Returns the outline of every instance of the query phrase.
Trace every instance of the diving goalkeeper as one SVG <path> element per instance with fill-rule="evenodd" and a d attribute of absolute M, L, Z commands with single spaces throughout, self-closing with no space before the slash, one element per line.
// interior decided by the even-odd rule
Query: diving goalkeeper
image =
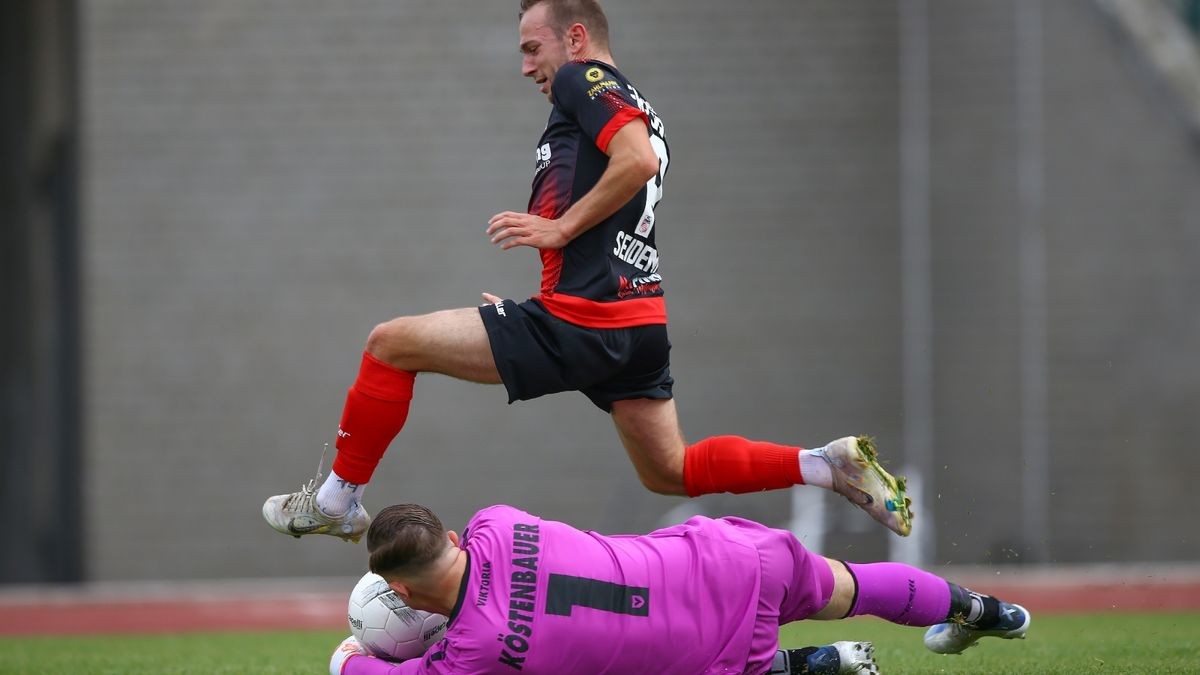
<path fill-rule="evenodd" d="M 404 675 L 416 673 L 644 673 L 690 675 L 701 673 L 810 673 L 804 654 L 778 649 L 779 626 L 804 619 L 830 620 L 868 614 L 902 625 L 929 627 L 924 644 L 935 653 L 959 653 L 983 637 L 1024 638 L 1031 620 L 1026 609 L 964 588 L 909 565 L 886 562 L 862 564 L 829 559 L 808 551 L 791 533 L 744 519 L 695 517 L 682 524 L 643 535 L 604 536 L 538 517 L 509 506 L 492 506 L 476 513 L 461 536 L 446 529 L 427 507 L 407 503 L 383 509 L 368 530 L 369 567 L 412 607 L 449 616 L 446 635 L 421 658 L 395 664 L 358 653 L 351 637 L 334 654 L 330 672 L 346 675 Z"/>

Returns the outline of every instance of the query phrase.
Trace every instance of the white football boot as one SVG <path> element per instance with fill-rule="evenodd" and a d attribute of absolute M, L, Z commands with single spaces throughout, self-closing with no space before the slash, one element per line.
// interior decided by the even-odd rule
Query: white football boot
<path fill-rule="evenodd" d="M 814 455 L 821 456 L 829 465 L 832 471 L 834 490 L 900 536 L 911 534 L 912 522 L 911 500 L 905 494 L 905 481 L 903 477 L 895 478 L 879 464 L 877 451 L 871 438 L 850 436 L 834 441 L 823 448 L 813 451 Z"/>
<path fill-rule="evenodd" d="M 322 476 L 321 469 L 324 457 L 324 452 L 316 476 L 301 487 L 298 492 L 273 496 L 267 499 L 262 508 L 263 516 L 270 526 L 277 531 L 297 537 L 310 534 L 323 534 L 338 537 L 348 542 L 357 543 L 370 525 L 370 516 L 362 505 L 355 502 L 345 515 L 331 517 L 320 510 L 315 500 Z"/>
<path fill-rule="evenodd" d="M 976 645 L 979 639 L 986 637 L 997 637 L 1003 639 L 1025 639 L 1031 620 L 1031 615 L 1024 607 L 1000 601 L 999 623 L 994 627 L 984 630 L 972 628 L 968 624 L 952 621 L 934 625 L 927 629 L 924 638 L 924 644 L 931 651 L 941 654 L 958 654 L 968 648 Z"/>
<path fill-rule="evenodd" d="M 872 642 L 837 641 L 831 645 L 837 649 L 840 661 L 840 667 L 837 675 L 849 675 L 860 674 L 877 675 L 881 672 L 874 658 L 874 647 Z"/>

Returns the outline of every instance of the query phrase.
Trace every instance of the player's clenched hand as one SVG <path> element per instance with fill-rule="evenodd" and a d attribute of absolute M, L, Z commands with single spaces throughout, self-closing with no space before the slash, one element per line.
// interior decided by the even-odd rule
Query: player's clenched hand
<path fill-rule="evenodd" d="M 491 242 L 506 250 L 516 246 L 528 246 L 539 249 L 558 249 L 569 243 L 570 238 L 563 230 L 559 221 L 544 218 L 530 214 L 507 211 L 495 215 L 488 221 L 489 225 L 486 231 L 491 238 Z"/>
<path fill-rule="evenodd" d="M 361 645 L 355 637 L 351 636 L 343 640 L 333 652 L 330 663 L 330 675 L 341 675 L 342 671 L 347 660 L 354 655 L 368 655 L 365 649 Z"/>

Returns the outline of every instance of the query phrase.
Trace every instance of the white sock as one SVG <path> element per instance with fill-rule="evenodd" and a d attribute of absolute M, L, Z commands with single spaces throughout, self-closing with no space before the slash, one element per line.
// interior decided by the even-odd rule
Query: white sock
<path fill-rule="evenodd" d="M 824 450 L 824 445 L 820 448 L 801 450 L 799 456 L 800 473 L 805 484 L 831 489 L 833 488 L 833 480 L 831 467 L 823 456 L 816 454 L 820 450 Z"/>
<path fill-rule="evenodd" d="M 365 489 L 365 484 L 350 483 L 332 471 L 319 490 L 316 497 L 317 507 L 326 515 L 336 517 L 346 514 L 355 504 L 360 502 Z"/>

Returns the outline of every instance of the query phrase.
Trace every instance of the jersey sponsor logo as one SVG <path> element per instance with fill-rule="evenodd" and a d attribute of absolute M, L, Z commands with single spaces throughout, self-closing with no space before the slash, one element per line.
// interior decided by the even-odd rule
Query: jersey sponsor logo
<path fill-rule="evenodd" d="M 644 272 L 655 273 L 659 266 L 659 255 L 657 250 L 641 239 L 622 231 L 618 231 L 615 237 L 615 246 L 611 253 L 625 262 Z"/>
<path fill-rule="evenodd" d="M 660 292 L 662 279 L 661 275 L 656 274 L 652 274 L 644 277 L 638 277 L 631 280 L 623 276 L 619 277 L 619 286 L 617 292 L 617 298 L 622 299 L 635 295 L 645 295 Z"/>
<path fill-rule="evenodd" d="M 497 637 L 501 644 L 498 662 L 515 670 L 522 670 L 527 658 L 533 631 L 533 623 L 536 599 L 539 546 L 539 529 L 537 524 L 513 523 L 512 556 L 510 561 L 514 568 L 510 578 L 509 591 L 509 619 L 506 625 L 508 633 Z M 523 567 L 526 571 L 515 571 L 516 567 Z"/>
<path fill-rule="evenodd" d="M 535 176 L 549 166 L 551 155 L 551 146 L 548 142 L 539 146 L 536 150 Z"/>
<path fill-rule="evenodd" d="M 492 575 L 492 567 L 490 561 L 485 561 L 482 565 L 479 593 L 478 591 L 476 606 L 485 606 L 489 600 Z"/>
<path fill-rule="evenodd" d="M 619 83 L 614 80 L 606 80 L 596 84 L 588 89 L 586 93 L 590 100 L 594 100 L 603 93 L 619 88 Z"/>
<path fill-rule="evenodd" d="M 585 73 L 585 78 L 590 82 L 597 82 L 604 78 L 604 73 L 599 67 L 590 67 Z"/>

